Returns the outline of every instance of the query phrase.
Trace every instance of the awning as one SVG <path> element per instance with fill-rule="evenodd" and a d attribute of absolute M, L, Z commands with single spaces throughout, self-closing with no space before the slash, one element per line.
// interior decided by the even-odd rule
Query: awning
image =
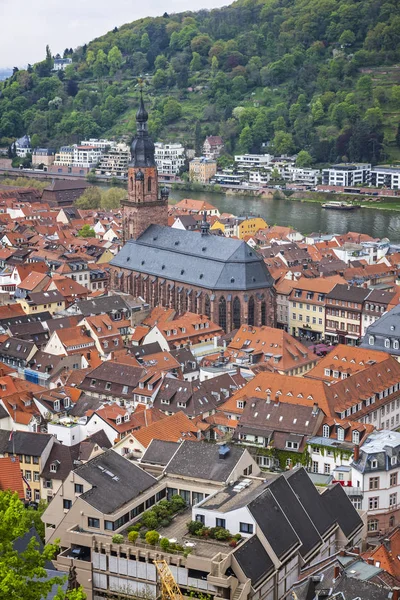
<path fill-rule="evenodd" d="M 345 335 L 345 337 L 351 339 L 358 340 L 360 336 L 359 336 L 352 334 L 349 334 Z"/>

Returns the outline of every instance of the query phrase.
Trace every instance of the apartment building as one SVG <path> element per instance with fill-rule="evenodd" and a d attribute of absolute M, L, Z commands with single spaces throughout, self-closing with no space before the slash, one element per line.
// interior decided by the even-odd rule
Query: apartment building
<path fill-rule="evenodd" d="M 0 456 L 18 456 L 23 477 L 25 499 L 39 502 L 41 498 L 41 490 L 40 475 L 55 442 L 54 436 L 47 434 L 21 431 L 2 431 L 0 438 Z"/>
<path fill-rule="evenodd" d="M 388 312 L 383 314 L 371 324 L 367 328 L 361 343 L 361 348 L 371 349 L 385 352 L 390 354 L 400 361 L 400 332 L 399 328 L 400 306 L 396 306 Z"/>
<path fill-rule="evenodd" d="M 135 597 L 144 594 L 156 597 L 158 578 L 154 559 L 165 559 L 183 595 L 207 594 L 215 598 L 246 600 L 282 600 L 299 576 L 301 567 L 325 559 L 349 543 L 359 543 L 363 522 L 339 485 L 319 495 L 304 469 L 293 470 L 287 477 L 259 475 L 259 469 L 246 449 L 185 441 L 178 445 L 153 440 L 143 456 L 139 466 L 110 449 L 71 471 L 43 515 L 47 543 L 59 538 L 61 551 L 57 558 L 57 567 L 63 571 L 75 566 L 78 580 L 90 600 L 104 598 Z M 161 549 L 159 545 L 149 545 L 139 538 L 134 542 L 128 541 L 127 528 L 143 518 L 143 513 L 159 504 L 166 507 L 178 494 L 186 504 L 186 509 L 178 510 L 170 523 L 164 522 L 156 527 L 160 534 L 184 550 Z M 218 528 L 229 536 L 240 534 L 240 542 L 232 543 L 189 535 L 187 521 L 200 522 L 204 528 Z M 122 538 L 114 539 L 117 532 Z"/>
<path fill-rule="evenodd" d="M 204 142 L 202 150 L 205 157 L 209 159 L 216 160 L 220 155 L 224 147 L 223 139 L 219 136 L 207 136 Z"/>
<path fill-rule="evenodd" d="M 369 536 L 376 535 L 382 535 L 400 523 L 400 433 L 393 431 L 383 430 L 371 433 L 363 445 L 355 452 L 354 459 L 351 465 L 351 482 L 352 486 L 351 495 L 354 506 L 359 509 L 367 512 L 368 519 L 367 526 Z"/>
<path fill-rule="evenodd" d="M 296 166 L 289 165 L 284 170 L 283 174 L 283 178 L 287 181 L 294 182 L 298 183 L 302 185 L 312 186 L 316 186 L 321 176 L 321 171 L 317 169 L 294 167 Z"/>
<path fill-rule="evenodd" d="M 162 177 L 164 175 L 177 175 L 180 169 L 184 166 L 186 157 L 185 153 L 185 149 L 183 145 L 178 143 L 172 144 L 155 143 L 155 159 L 157 166 L 159 175 Z"/>
<path fill-rule="evenodd" d="M 344 163 L 334 165 L 331 167 L 322 171 L 322 185 L 349 187 L 370 183 L 371 164 L 364 163 L 356 164 Z"/>
<path fill-rule="evenodd" d="M 121 143 L 122 144 L 117 144 L 112 147 L 101 156 L 97 167 L 95 171 L 97 175 L 103 175 L 115 177 L 127 177 L 128 164 L 130 159 L 130 149 L 127 144 Z"/>
<path fill-rule="evenodd" d="M 337 342 L 343 344 L 356 345 L 359 341 L 361 337 L 362 321 L 362 313 L 364 302 L 370 292 L 368 289 L 348 285 L 338 284 L 326 295 L 325 328 L 325 336 L 333 342 Z"/>
<path fill-rule="evenodd" d="M 90 146 L 96 148 L 98 148 L 104 151 L 111 148 L 115 147 L 117 144 L 115 141 L 104 139 L 91 138 L 88 140 L 82 140 L 81 142 L 81 146 Z"/>
<path fill-rule="evenodd" d="M 93 145 L 80 145 L 78 146 L 74 146 L 73 151 L 73 159 L 72 166 L 80 168 L 86 168 L 90 169 L 96 167 L 103 153 L 103 149 Z"/>
<path fill-rule="evenodd" d="M 217 162 L 212 159 L 208 159 L 204 157 L 194 158 L 189 164 L 189 175 L 190 181 L 202 183 L 208 183 L 213 178 L 217 171 Z"/>
<path fill-rule="evenodd" d="M 327 294 L 339 283 L 343 282 L 342 278 L 337 276 L 326 278 L 317 278 L 313 279 L 301 278 L 297 281 L 293 282 L 293 288 L 289 295 L 289 332 L 295 336 L 312 337 L 316 340 L 323 338 L 325 333 L 325 307 Z"/>
<path fill-rule="evenodd" d="M 72 166 L 74 154 L 74 146 L 61 146 L 59 152 L 55 154 L 54 166 Z"/>
<path fill-rule="evenodd" d="M 378 166 L 371 168 L 370 181 L 371 185 L 376 187 L 380 187 L 397 190 L 400 189 L 400 167 Z"/>
<path fill-rule="evenodd" d="M 260 169 L 267 166 L 272 162 L 273 156 L 269 154 L 246 154 L 242 155 L 235 155 L 234 160 L 239 171 L 245 169 Z"/>
<path fill-rule="evenodd" d="M 369 326 L 376 322 L 388 309 L 388 307 L 395 294 L 394 292 L 388 292 L 377 289 L 371 291 L 365 300 L 362 311 L 361 336 L 364 337 Z"/>

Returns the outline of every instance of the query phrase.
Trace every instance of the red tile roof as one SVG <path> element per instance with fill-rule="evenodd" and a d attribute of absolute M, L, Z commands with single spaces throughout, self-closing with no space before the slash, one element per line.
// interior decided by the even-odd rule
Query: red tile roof
<path fill-rule="evenodd" d="M 10 490 L 17 493 L 22 501 L 25 497 L 23 482 L 19 459 L 13 456 L 14 457 L 8 457 L 0 458 L 0 490 L 3 491 Z"/>

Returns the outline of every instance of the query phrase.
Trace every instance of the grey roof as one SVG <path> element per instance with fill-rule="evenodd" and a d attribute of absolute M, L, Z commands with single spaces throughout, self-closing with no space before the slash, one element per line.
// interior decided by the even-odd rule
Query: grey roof
<path fill-rule="evenodd" d="M 248 509 L 256 521 L 262 532 L 268 541 L 277 557 L 281 559 L 289 552 L 302 544 L 284 512 L 274 496 L 271 490 L 268 488 L 248 505 Z"/>
<path fill-rule="evenodd" d="M 400 349 L 393 348 L 393 340 L 400 341 L 400 305 L 398 305 L 383 315 L 367 328 L 366 333 L 361 343 L 361 347 L 388 352 L 393 355 L 400 356 Z M 390 341 L 390 348 L 386 348 L 384 344 L 387 337 Z M 372 335 L 375 338 L 373 344 L 369 344 L 369 340 Z"/>
<path fill-rule="evenodd" d="M 266 577 L 270 573 L 274 570 L 274 565 L 272 561 L 258 537 L 254 535 L 239 546 L 234 552 L 234 556 L 246 576 L 251 579 L 253 588 L 257 587 L 259 581 Z"/>
<path fill-rule="evenodd" d="M 116 311 L 124 310 L 130 313 L 130 309 L 122 297 L 117 295 L 112 295 L 110 296 L 105 296 L 88 300 L 82 300 L 76 304 L 83 316 L 89 316 L 107 313 L 108 314 L 115 310 Z"/>
<path fill-rule="evenodd" d="M 20 431 L 13 431 L 12 441 L 8 441 L 5 451 L 11 454 L 21 454 L 40 457 L 50 440 L 52 440 L 53 436 L 49 434 Z"/>
<path fill-rule="evenodd" d="M 352 466 L 360 472 L 387 471 L 394 469 L 398 469 L 398 465 L 400 461 L 400 433 L 395 431 L 387 430 L 373 431 L 365 441 L 360 450 L 360 455 L 357 462 L 353 462 Z M 377 460 L 377 467 L 372 469 L 371 460 Z M 391 457 L 397 457 L 397 461 L 392 466 Z"/>
<path fill-rule="evenodd" d="M 245 450 L 245 449 L 234 446 L 230 446 L 230 451 L 223 460 L 219 456 L 219 447 L 213 444 L 209 444 L 205 442 L 191 442 L 186 440 L 181 445 L 171 460 L 166 467 L 166 472 L 171 475 L 178 475 L 199 479 L 222 482 L 226 482 Z"/>
<path fill-rule="evenodd" d="M 304 558 L 317 547 L 321 542 L 321 538 L 312 520 L 312 515 L 307 514 L 304 508 L 290 486 L 286 478 L 282 476 L 272 481 L 269 488 L 279 505 L 284 512 L 302 544 L 300 550 L 300 554 Z"/>
<path fill-rule="evenodd" d="M 148 463 L 155 464 L 163 466 L 167 465 L 174 455 L 179 447 L 180 444 L 176 442 L 165 441 L 161 440 L 153 439 L 150 443 L 141 459 L 141 463 Z"/>
<path fill-rule="evenodd" d="M 82 394 L 72 408 L 69 414 L 76 417 L 81 417 L 85 416 L 88 410 L 94 411 L 101 407 L 104 402 L 102 399 L 87 395 L 88 394 Z"/>
<path fill-rule="evenodd" d="M 49 290 L 47 291 L 43 291 L 31 293 L 26 296 L 27 300 L 35 304 L 43 304 L 59 302 L 64 302 L 64 296 L 57 290 Z"/>
<path fill-rule="evenodd" d="M 152 224 L 137 240 L 129 240 L 115 258 L 111 259 L 111 265 L 187 284 L 214 290 L 252 290 L 273 286 L 273 280 L 262 258 L 243 241 L 211 235 L 202 235 L 196 232 L 176 229 Z"/>
<path fill-rule="evenodd" d="M 336 519 L 327 511 L 321 496 L 315 487 L 305 470 L 302 468 L 290 471 L 287 475 L 288 482 L 297 497 L 303 506 L 308 515 L 312 515 L 312 521 L 322 538 L 336 526 Z"/>
<path fill-rule="evenodd" d="M 325 490 L 322 495 L 322 499 L 327 509 L 332 515 L 338 523 L 342 531 L 347 538 L 351 538 L 363 525 L 363 521 L 355 509 L 348 496 L 345 492 L 339 483 Z"/>
<path fill-rule="evenodd" d="M 4 356 L 24 360 L 26 360 L 35 346 L 34 342 L 28 340 L 20 339 L 15 337 L 13 338 L 8 338 L 0 344 L 0 356 Z"/>
<path fill-rule="evenodd" d="M 361 304 L 366 298 L 371 291 L 368 289 L 349 285 L 341 284 L 337 284 L 326 296 L 327 299 L 336 299 L 355 302 Z"/>
<path fill-rule="evenodd" d="M 392 592 L 389 587 L 380 587 L 374 583 L 350 577 L 346 577 L 342 576 L 339 581 L 338 585 L 335 586 L 334 591 L 331 595 L 327 597 L 327 600 L 332 600 L 337 598 L 341 598 L 344 600 L 354 600 L 357 598 L 361 598 L 365 600 L 388 600 L 393 597 Z"/>
<path fill-rule="evenodd" d="M 0 454 L 4 454 L 7 450 L 8 443 L 11 430 L 6 430 L 0 429 Z M 7 417 L 9 416 L 7 412 Z"/>
<path fill-rule="evenodd" d="M 16 317 L 6 318 L 0 320 L 0 326 L 4 328 L 12 326 L 31 323 L 38 322 L 44 322 L 52 320 L 52 315 L 47 311 L 41 312 L 36 314 L 26 315 L 21 315 Z"/>
<path fill-rule="evenodd" d="M 112 513 L 120 508 L 156 483 L 157 479 L 144 471 L 139 467 L 110 449 L 76 469 L 74 472 L 94 487 L 88 491 L 79 496 L 93 507 L 106 514 Z"/>

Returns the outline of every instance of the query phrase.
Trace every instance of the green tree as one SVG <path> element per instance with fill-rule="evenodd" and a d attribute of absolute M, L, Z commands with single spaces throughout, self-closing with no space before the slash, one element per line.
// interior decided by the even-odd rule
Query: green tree
<path fill-rule="evenodd" d="M 114 209 L 119 208 L 122 199 L 126 198 L 126 192 L 124 189 L 113 187 L 102 193 L 101 202 L 101 207 L 107 209 Z"/>
<path fill-rule="evenodd" d="M 147 32 L 144 32 L 142 35 L 141 40 L 140 47 L 143 52 L 147 52 L 149 49 L 151 44 L 149 36 Z"/>
<path fill-rule="evenodd" d="M 203 140 L 202 135 L 201 126 L 199 121 L 196 121 L 194 134 L 195 146 L 195 155 L 197 156 L 201 156 L 202 152 L 202 146 Z"/>
<path fill-rule="evenodd" d="M 339 39 L 339 43 L 342 45 L 351 45 L 354 43 L 356 38 L 354 33 L 350 30 L 344 30 Z"/>
<path fill-rule="evenodd" d="M 114 45 L 108 53 L 107 58 L 110 69 L 110 74 L 115 74 L 120 68 L 122 64 L 122 54 L 118 47 Z"/>
<path fill-rule="evenodd" d="M 75 203 L 78 208 L 87 209 L 95 209 L 100 207 L 101 201 L 101 192 L 99 188 L 92 186 L 87 188 L 81 196 L 77 199 Z"/>
<path fill-rule="evenodd" d="M 356 88 L 360 95 L 363 99 L 367 99 L 371 97 L 373 84 L 372 79 L 369 75 L 362 75 L 357 82 Z"/>
<path fill-rule="evenodd" d="M 32 526 L 30 515 L 16 494 L 6 491 L 0 491 L 0 538 L 1 542 L 0 559 L 0 597 L 9 600 L 42 600 L 48 596 L 53 586 L 62 584 L 65 580 L 63 576 L 47 579 L 45 564 L 56 556 L 57 548 L 56 544 L 46 545 L 41 552 L 35 537 L 32 538 L 23 552 L 15 551 L 13 544 L 16 539 L 25 535 Z M 56 595 L 57 600 L 65 598 L 69 600 L 84 600 L 85 596 L 81 589 L 66 594 L 60 591 Z"/>
<path fill-rule="evenodd" d="M 163 109 L 163 116 L 165 123 L 170 123 L 177 120 L 181 117 L 182 113 L 182 106 L 178 101 L 173 98 L 168 98 L 165 103 Z"/>
<path fill-rule="evenodd" d="M 95 76 L 100 78 L 107 74 L 108 70 L 108 65 L 107 56 L 103 50 L 99 49 L 96 56 L 96 60 L 93 66 L 93 71 Z"/>
<path fill-rule="evenodd" d="M 369 125 L 371 129 L 378 129 L 382 127 L 383 121 L 383 114 L 381 109 L 377 107 L 369 108 L 366 112 L 364 117 L 364 121 Z"/>
<path fill-rule="evenodd" d="M 161 54 L 156 57 L 154 65 L 156 70 L 162 69 L 160 70 L 166 69 L 167 65 L 168 65 L 168 61 L 165 55 L 163 54 Z"/>
<path fill-rule="evenodd" d="M 217 72 L 219 65 L 218 59 L 217 56 L 213 56 L 211 62 L 211 69 L 213 74 L 215 74 Z"/>
<path fill-rule="evenodd" d="M 194 37 L 191 41 L 191 50 L 198 53 L 202 56 L 207 56 L 209 52 L 212 45 L 212 41 L 210 37 L 206 34 L 202 34 Z"/>
<path fill-rule="evenodd" d="M 152 85 L 157 89 L 167 86 L 168 78 L 166 71 L 163 69 L 158 69 L 152 79 Z"/>
<path fill-rule="evenodd" d="M 237 76 L 233 78 L 232 83 L 232 91 L 236 96 L 240 98 L 247 90 L 247 85 L 246 80 L 244 76 Z"/>
<path fill-rule="evenodd" d="M 95 237 L 95 232 L 93 228 L 88 224 L 85 224 L 78 232 L 78 236 L 84 238 Z"/>
<path fill-rule="evenodd" d="M 301 167 L 303 168 L 312 166 L 313 162 L 313 161 L 312 157 L 308 151 L 303 150 L 298 153 L 296 160 L 296 165 L 297 167 Z"/>
<path fill-rule="evenodd" d="M 292 134 L 282 131 L 277 131 L 274 136 L 273 143 L 274 152 L 278 154 L 289 154 L 294 150 L 293 138 Z"/>
<path fill-rule="evenodd" d="M 397 147 L 400 148 L 400 122 L 397 127 L 396 135 L 395 139 Z"/>
<path fill-rule="evenodd" d="M 160 536 L 158 532 L 153 530 L 154 531 L 148 531 L 145 536 L 146 542 L 151 545 L 155 545 L 159 540 Z"/>
<path fill-rule="evenodd" d="M 252 147 L 253 141 L 252 132 L 250 126 L 246 125 L 242 130 L 240 135 L 239 138 L 239 147 L 241 152 L 244 153 L 249 153 Z"/>
<path fill-rule="evenodd" d="M 390 95 L 391 97 L 391 99 L 397 109 L 398 108 L 400 107 L 400 86 L 398 85 L 394 85 L 396 86 L 392 86 Z"/>
<path fill-rule="evenodd" d="M 192 59 L 190 63 L 190 71 L 194 72 L 200 70 L 202 65 L 201 62 L 201 57 L 199 53 L 197 52 L 193 52 L 192 55 Z"/>

